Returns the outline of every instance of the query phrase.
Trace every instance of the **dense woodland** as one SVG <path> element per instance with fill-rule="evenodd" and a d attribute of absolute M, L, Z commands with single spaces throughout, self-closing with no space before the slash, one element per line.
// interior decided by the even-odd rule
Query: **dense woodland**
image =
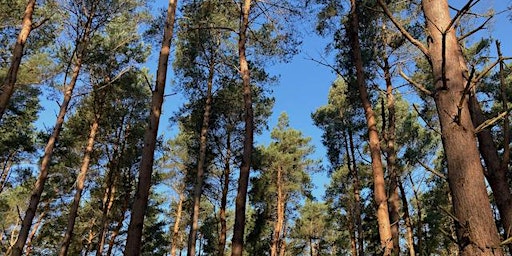
<path fill-rule="evenodd" d="M 231 1 L 209 0 L 0 0 L 0 255 L 256 255 L 284 256 L 291 255 L 411 255 L 512 255 L 512 188 L 510 111 L 512 96 L 511 41 L 500 42 L 491 27 L 511 25 L 495 23 L 498 16 L 512 22 L 512 7 L 496 9 L 486 1 L 408 0 L 399 1 L 367 0 L 334 1 L 250 0 Z M 325 53 L 309 60 L 336 75 L 324 104 L 308 116 L 322 132 L 322 145 L 313 145 L 311 138 L 290 125 L 290 117 L 282 112 L 275 127 L 268 127 L 275 100 L 272 91 L 279 83 L 279 75 L 268 71 L 274 64 L 291 62 L 301 48 L 304 35 L 314 33 L 326 40 Z M 162 109 L 163 102 L 176 101 L 180 96 L 185 102 L 177 109 Z M 321 171 L 330 179 L 325 187 L 318 187 L 314 177 Z M 326 148 L 324 159 L 317 159 L 314 152 L 321 146 Z M 40 120 L 52 115 L 53 126 L 42 126 Z M 267 134 L 266 144 L 255 143 L 255 137 Z M 313 189 L 325 191 L 323 198 L 313 197 Z M 178 131 L 171 135 L 162 131 L 170 127 Z M 306 31 L 298 24 L 310 24 Z M 171 118 L 160 115 L 164 110 Z"/>

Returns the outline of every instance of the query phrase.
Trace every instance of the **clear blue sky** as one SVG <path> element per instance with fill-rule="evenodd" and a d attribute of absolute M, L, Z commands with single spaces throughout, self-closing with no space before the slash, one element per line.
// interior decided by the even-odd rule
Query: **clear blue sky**
<path fill-rule="evenodd" d="M 272 66 L 269 70 L 272 74 L 281 76 L 278 85 L 274 87 L 274 96 L 276 100 L 273 114 L 269 121 L 270 130 L 277 122 L 277 118 L 281 112 L 287 112 L 290 119 L 290 125 L 294 128 L 300 130 L 306 136 L 310 136 L 316 148 L 314 158 L 321 159 L 325 158 L 325 150 L 321 142 L 321 131 L 312 124 L 311 115 L 319 106 L 326 104 L 328 91 L 332 81 L 335 79 L 335 75 L 326 67 L 309 60 L 311 58 L 320 59 L 323 54 L 328 39 L 323 39 L 315 35 L 313 26 L 309 27 L 307 23 L 302 25 L 303 43 L 301 51 L 291 62 Z M 495 20 L 490 26 L 490 30 L 484 31 L 474 37 L 482 37 L 490 35 L 501 40 L 504 55 L 512 56 L 511 46 L 512 42 L 512 29 L 509 14 L 502 14 L 497 16 Z M 161 121 L 160 133 L 167 137 L 171 137 L 176 131 L 176 127 L 171 127 L 168 122 L 168 118 L 183 103 L 183 99 L 179 95 L 166 98 L 164 105 L 164 115 Z M 37 123 L 38 127 L 53 127 L 57 105 L 44 99 L 43 104 L 46 110 L 42 112 Z M 484 12 L 494 6 L 497 11 L 503 10 L 512 3 L 508 0 L 487 0 L 478 4 L 476 10 Z M 328 181 L 325 175 L 319 174 L 314 176 L 313 181 L 317 188 L 314 193 L 317 198 L 321 199 L 324 190 L 324 186 Z M 256 143 L 269 144 L 269 133 L 265 132 L 262 136 L 256 137 Z M 148 64 L 149 69 L 154 71 L 156 66 L 156 59 L 154 55 Z M 461 7 L 466 1 L 448 1 L 455 7 Z M 160 0 L 154 5 L 165 7 L 166 1 Z M 165 89 L 167 93 L 172 92 L 172 84 Z M 169 82 L 172 78 L 172 73 L 168 73 Z"/>

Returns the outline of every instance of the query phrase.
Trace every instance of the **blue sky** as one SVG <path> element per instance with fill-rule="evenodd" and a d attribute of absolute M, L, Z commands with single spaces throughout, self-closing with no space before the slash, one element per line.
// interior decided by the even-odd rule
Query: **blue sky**
<path fill-rule="evenodd" d="M 329 39 L 322 39 L 313 32 L 313 25 L 303 24 L 301 32 L 304 36 L 301 51 L 288 63 L 283 63 L 272 66 L 268 69 L 272 74 L 280 76 L 279 83 L 273 87 L 274 91 L 275 102 L 274 113 L 269 120 L 269 128 L 274 127 L 281 112 L 288 112 L 291 127 L 300 130 L 304 135 L 312 138 L 312 142 L 316 148 L 316 153 L 312 156 L 317 159 L 325 159 L 325 150 L 321 142 L 321 131 L 312 124 L 311 115 L 318 107 L 326 104 L 329 87 L 336 76 L 327 68 L 309 59 L 320 59 L 324 53 L 324 49 Z M 512 56 L 511 39 L 512 28 L 508 14 L 502 14 L 497 16 L 495 21 L 490 25 L 490 30 L 484 31 L 473 37 L 484 37 L 490 34 L 502 41 L 504 55 Z M 164 115 L 161 120 L 160 133 L 169 138 L 176 133 L 176 127 L 171 126 L 168 121 L 170 115 L 180 107 L 184 100 L 180 95 L 166 97 L 164 105 Z M 46 110 L 40 115 L 40 119 L 37 123 L 38 127 L 52 127 L 55 119 L 57 104 L 45 100 L 43 103 Z M 479 3 L 476 10 L 484 11 L 493 6 L 498 10 L 503 10 L 512 3 L 508 0 L 490 0 Z M 313 181 L 317 188 L 314 193 L 319 200 L 323 194 L 324 186 L 328 181 L 325 174 L 315 174 Z M 269 131 L 256 138 L 256 143 L 269 144 Z M 156 56 L 152 55 L 148 65 L 153 74 L 156 66 Z M 454 7 L 461 7 L 466 1 L 449 1 Z M 166 1 L 157 0 L 155 6 L 161 6 L 165 7 Z M 167 86 L 166 93 L 172 92 L 172 84 Z M 168 76 L 169 81 L 173 80 L 171 71 Z"/>

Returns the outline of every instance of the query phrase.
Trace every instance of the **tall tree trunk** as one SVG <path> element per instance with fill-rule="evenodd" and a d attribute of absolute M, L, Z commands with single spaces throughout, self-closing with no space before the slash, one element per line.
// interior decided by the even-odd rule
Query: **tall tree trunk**
<path fill-rule="evenodd" d="M 384 64 L 383 68 L 386 86 L 386 95 L 388 116 L 387 120 L 383 120 L 383 124 L 387 122 L 387 129 L 384 136 L 387 146 L 386 159 L 389 178 L 390 182 L 389 189 L 389 207 L 391 226 L 391 232 L 393 239 L 393 249 L 395 255 L 400 255 L 399 234 L 400 208 L 400 200 L 398 192 L 398 176 L 396 164 L 396 160 L 397 158 L 395 146 L 396 129 L 395 106 L 389 61 L 387 54 L 384 52 L 383 60 Z"/>
<path fill-rule="evenodd" d="M 125 250 L 124 251 L 124 256 L 131 256 L 140 255 L 142 243 L 142 235 L 144 219 L 149 197 L 155 150 L 161 111 L 163 101 L 170 49 L 174 26 L 177 0 L 169 0 L 167 16 L 159 59 L 158 63 L 156 85 L 152 95 L 151 109 L 149 121 L 149 125 L 144 136 L 144 146 L 142 152 L 142 157 L 139 172 L 139 179 L 132 210 Z"/>
<path fill-rule="evenodd" d="M 421 203 L 418 193 L 417 189 L 415 188 L 413 180 L 411 175 L 409 172 L 408 176 L 409 180 L 410 180 L 414 196 L 416 202 L 417 220 L 417 225 L 416 223 L 417 231 L 416 235 L 417 241 L 417 250 L 418 254 L 422 255 L 423 234 L 423 221 L 422 208 L 423 210 Z"/>
<path fill-rule="evenodd" d="M 483 171 L 474 131 L 475 131 L 470 114 L 466 95 L 469 91 L 468 72 L 464 58 L 452 25 L 447 0 L 423 0 L 422 4 L 427 22 L 427 27 L 429 34 L 428 54 L 432 67 L 436 93 L 434 97 L 441 126 L 442 137 L 448 168 L 448 181 L 453 199 L 453 204 L 457 227 L 457 234 L 461 255 L 504 255 L 500 245 L 500 238 L 493 218 L 484 180 Z"/>
<path fill-rule="evenodd" d="M 246 199 L 249 181 L 249 177 L 251 165 L 251 158 L 253 145 L 254 127 L 252 100 L 252 91 L 250 81 L 250 74 L 246 54 L 246 49 L 247 35 L 249 23 L 249 14 L 251 6 L 251 0 L 244 0 L 243 3 L 241 17 L 242 17 L 239 34 L 238 48 L 239 52 L 240 71 L 243 82 L 243 87 L 245 130 L 243 151 L 242 164 L 240 170 L 240 175 L 238 183 L 238 188 L 236 200 L 234 231 L 232 242 L 232 256 L 242 256 L 244 240 Z"/>
<path fill-rule="evenodd" d="M 277 188 L 277 196 L 276 207 L 277 205 L 276 219 L 274 223 L 273 238 L 271 244 L 271 256 L 278 256 L 279 253 L 278 248 L 281 241 L 282 240 L 281 235 L 283 228 L 285 208 L 285 196 L 283 190 L 283 185 L 284 187 L 283 180 L 282 175 L 283 175 L 281 167 L 277 167 L 277 180 L 276 184 Z"/>
<path fill-rule="evenodd" d="M 512 196 L 507 176 L 510 153 L 508 146 L 510 142 L 509 137 L 504 136 L 504 148 L 503 157 L 499 157 L 498 149 L 494 141 L 490 128 L 485 128 L 477 134 L 479 145 L 479 150 L 487 169 L 485 175 L 493 192 L 493 196 L 495 200 L 501 220 L 503 226 L 505 239 L 511 236 L 512 232 Z M 472 120 L 475 127 L 480 125 L 487 120 L 475 95 L 472 94 L 469 101 Z M 505 84 L 502 73 L 504 64 L 500 63 L 500 76 L 501 92 L 503 99 L 503 105 L 506 109 L 507 103 L 506 96 L 503 87 Z M 508 135 L 508 115 L 505 115 L 503 129 Z M 497 42 L 499 58 L 502 58 L 499 43 Z M 509 251 L 512 251 L 512 244 L 509 244 Z"/>
<path fill-rule="evenodd" d="M 119 234 L 121 229 L 123 226 L 123 222 L 125 218 L 125 215 L 129 207 L 128 200 L 124 200 L 120 216 L 119 214 L 119 219 L 117 219 L 117 223 L 116 227 L 113 229 L 108 245 L 107 256 L 113 255 L 112 254 L 115 243 L 115 240 Z"/>
<path fill-rule="evenodd" d="M 98 118 L 95 117 L 91 126 L 87 143 L 79 174 L 77 178 L 75 195 L 72 203 L 68 217 L 68 223 L 62 243 L 59 254 L 59 256 L 63 256 L 67 255 L 69 247 L 73 233 L 74 228 L 82 193 L 85 183 L 87 172 L 88 172 L 92 153 L 94 146 L 96 136 L 99 126 Z"/>
<path fill-rule="evenodd" d="M 406 229 L 406 236 L 409 253 L 410 256 L 415 256 L 416 254 L 414 246 L 414 239 L 413 224 L 409 214 L 409 208 L 407 199 L 405 191 L 403 184 L 399 178 L 398 181 L 398 186 L 400 190 L 401 198 L 403 207 L 404 217 Z"/>
<path fill-rule="evenodd" d="M 40 167 L 40 173 L 31 194 L 29 205 L 25 213 L 19 235 L 15 246 L 12 252 L 11 256 L 21 256 L 32 224 L 33 219 L 36 213 L 48 174 L 48 170 L 55 145 L 56 142 L 60 134 L 69 105 L 71 101 L 73 91 L 79 76 L 83 59 L 82 59 L 87 47 L 91 31 L 92 22 L 94 17 L 95 9 L 94 3 L 93 6 L 88 14 L 87 21 L 84 28 L 84 33 L 80 39 L 79 37 L 76 47 L 76 55 L 75 66 L 73 67 L 71 80 L 64 93 L 64 98 L 59 111 L 56 122 L 54 126 L 53 131 L 46 145 Z"/>
<path fill-rule="evenodd" d="M 355 220 L 354 219 L 355 215 L 353 210 L 351 209 L 347 212 L 348 222 L 348 227 L 350 243 L 350 247 L 352 255 L 353 256 L 358 256 L 357 244 L 356 237 L 356 232 L 354 224 Z"/>
<path fill-rule="evenodd" d="M 185 198 L 183 193 L 179 193 L 179 198 L 175 220 L 173 228 L 172 238 L 171 245 L 171 256 L 176 256 L 176 252 L 178 240 L 179 235 L 181 218 L 182 214 L 183 204 Z"/>
<path fill-rule="evenodd" d="M 195 251 L 198 227 L 200 206 L 204 177 L 207 145 L 208 141 L 209 123 L 211 113 L 212 97 L 212 90 L 215 67 L 215 63 L 214 56 L 212 56 L 209 65 L 209 71 L 207 83 L 207 93 L 200 136 L 200 147 L 197 171 L 196 176 L 194 192 L 194 198 L 193 209 L 191 219 L 190 231 L 188 241 L 188 245 L 187 256 L 195 256 Z"/>
<path fill-rule="evenodd" d="M 350 22 L 348 34 L 352 50 L 354 63 L 356 68 L 357 83 L 361 100 L 365 113 L 368 129 L 370 153 L 371 153 L 375 203 L 377 207 L 377 215 L 378 227 L 381 245 L 385 256 L 390 255 L 393 248 L 393 243 L 391 231 L 387 200 L 383 167 L 382 163 L 379 137 L 377 129 L 377 125 L 376 121 L 369 97 L 364 74 L 363 62 L 359 40 L 359 23 L 357 11 L 358 9 L 356 0 L 351 0 Z"/>
<path fill-rule="evenodd" d="M 25 253 L 26 256 L 31 255 L 32 247 L 32 242 L 36 234 L 39 229 L 44 218 L 48 211 L 49 205 L 49 203 L 46 208 L 40 214 L 37 221 L 33 227 L 28 237 L 27 241 L 27 245 Z"/>
<path fill-rule="evenodd" d="M 97 247 L 96 256 L 100 256 L 104 254 L 103 253 L 105 243 L 106 235 L 108 231 L 109 217 L 114 200 L 116 192 L 117 181 L 119 174 L 119 165 L 117 162 L 113 167 L 111 167 L 107 176 L 107 186 L 104 193 L 102 204 L 102 214 L 100 224 L 100 231 L 98 234 L 98 242 Z"/>
<path fill-rule="evenodd" d="M 14 92 L 18 73 L 22 58 L 25 44 L 29 35 L 32 30 L 32 18 L 36 4 L 36 0 L 29 0 L 26 7 L 22 21 L 22 27 L 20 31 L 12 53 L 12 57 L 11 64 L 4 80 L 1 88 L 0 99 L 0 121 L 8 105 L 10 99 Z"/>
<path fill-rule="evenodd" d="M 359 176 L 359 172 L 356 161 L 355 156 L 355 152 L 356 150 L 354 144 L 352 127 L 349 131 L 350 153 L 352 162 L 353 174 L 353 189 L 355 200 L 355 217 L 357 232 L 356 236 L 358 245 L 358 255 L 360 256 L 364 255 L 364 248 L 363 231 L 361 211 L 360 181 Z"/>
<path fill-rule="evenodd" d="M 227 233 L 227 218 L 226 214 L 227 204 L 227 198 L 229 189 L 230 177 L 231 169 L 230 171 L 231 151 L 231 133 L 230 129 L 227 129 L 226 146 L 225 167 L 223 173 L 222 191 L 221 202 L 219 213 L 219 216 L 221 227 L 219 238 L 219 256 L 224 256 L 226 243 Z"/>

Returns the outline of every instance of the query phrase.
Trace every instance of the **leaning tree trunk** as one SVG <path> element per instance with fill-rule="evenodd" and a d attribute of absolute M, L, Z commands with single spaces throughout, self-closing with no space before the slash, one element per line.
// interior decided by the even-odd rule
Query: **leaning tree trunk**
<path fill-rule="evenodd" d="M 87 171 L 88 173 L 91 157 L 93 150 L 96 136 L 99 126 L 98 118 L 96 115 L 91 126 L 87 143 L 79 174 L 77 178 L 75 195 L 72 203 L 68 217 L 68 223 L 67 227 L 62 243 L 59 254 L 59 256 L 63 256 L 67 255 L 73 232 L 80 202 L 85 183 L 86 177 Z"/>
<path fill-rule="evenodd" d="M 32 30 L 32 18 L 36 4 L 36 0 L 29 0 L 26 7 L 23 18 L 22 23 L 22 27 L 14 47 L 12 54 L 13 54 L 11 64 L 4 80 L 1 88 L 0 99 L 0 121 L 8 105 L 10 99 L 14 92 L 18 73 L 22 58 L 25 44 L 29 35 Z"/>
<path fill-rule="evenodd" d="M 153 167 L 154 157 L 162 106 L 163 101 L 170 49 L 174 26 L 177 0 L 169 0 L 167 14 L 167 18 L 164 30 L 157 71 L 156 85 L 152 95 L 151 109 L 150 113 L 149 124 L 144 136 L 144 146 L 142 152 L 142 157 L 139 172 L 139 179 L 132 209 L 125 250 L 124 251 L 124 256 L 139 255 L 141 254 L 143 224 L 149 198 L 149 193 L 151 185 L 151 179 Z"/>
<path fill-rule="evenodd" d="M 188 245 L 187 256 L 195 256 L 195 251 L 199 219 L 200 206 L 205 170 L 206 152 L 208 141 L 209 126 L 212 104 L 212 90 L 215 67 L 215 61 L 212 55 L 209 66 L 209 72 L 207 82 L 207 93 L 200 136 L 200 146 L 198 164 L 194 191 L 193 206 L 189 237 L 188 238 Z"/>
<path fill-rule="evenodd" d="M 19 235 L 11 255 L 14 256 L 19 256 L 22 254 L 32 223 L 34 216 L 35 216 L 48 174 L 48 170 L 55 145 L 61 131 L 68 108 L 72 98 L 72 94 L 79 77 L 83 59 L 83 56 L 86 50 L 91 32 L 94 15 L 95 11 L 93 6 L 88 15 L 84 30 L 84 34 L 78 40 L 76 47 L 77 51 L 76 56 L 75 65 L 72 71 L 72 75 L 70 83 L 65 89 L 63 102 L 60 105 L 60 109 L 51 135 L 46 145 L 40 167 L 40 173 L 31 194 L 29 205 L 25 213 Z"/>
<path fill-rule="evenodd" d="M 441 127 L 442 139 L 448 167 L 448 181 L 452 196 L 457 229 L 457 234 L 461 255 L 465 256 L 486 255 L 504 255 L 500 245 L 500 238 L 494 220 L 485 185 L 483 171 L 472 122 L 466 95 L 469 91 L 468 70 L 451 20 L 447 1 L 439 0 L 423 0 L 422 4 L 427 23 L 427 27 L 429 34 L 428 55 L 432 66 L 435 89 L 434 98 Z"/>
<path fill-rule="evenodd" d="M 412 220 L 411 220 L 409 212 L 409 207 L 406 195 L 405 190 L 401 181 L 402 180 L 397 180 L 398 182 L 398 186 L 400 190 L 401 198 L 403 207 L 404 217 L 406 229 L 406 239 L 410 256 L 415 256 L 416 254 L 414 246 L 414 236 Z"/>
<path fill-rule="evenodd" d="M 172 239 L 171 244 L 171 253 L 170 251 L 171 256 L 176 256 L 176 254 L 178 239 L 179 235 L 181 218 L 183 206 L 183 204 L 185 197 L 183 193 L 184 192 L 180 192 L 179 197 L 179 199 L 176 211 L 176 215 L 173 227 Z"/>
<path fill-rule="evenodd" d="M 244 117 L 245 121 L 245 130 L 243 151 L 242 164 L 240 170 L 240 175 L 238 183 L 238 188 L 236 200 L 235 219 L 232 243 L 232 256 L 242 256 L 244 240 L 245 222 L 246 218 L 245 214 L 247 193 L 248 189 L 252 150 L 253 146 L 254 126 L 252 102 L 252 91 L 250 81 L 250 74 L 246 54 L 246 49 L 247 35 L 249 23 L 249 14 L 251 6 L 251 0 L 244 0 L 242 8 L 242 17 L 239 34 L 238 48 L 239 52 L 240 71 L 243 82 L 243 89 L 244 107 L 245 113 Z"/>
<path fill-rule="evenodd" d="M 371 153 L 375 203 L 377 207 L 377 215 L 378 227 L 381 245 L 385 256 L 390 255 L 393 248 L 393 243 L 391 231 L 387 200 L 383 167 L 381 156 L 380 142 L 377 127 L 376 121 L 369 97 L 364 74 L 363 62 L 359 38 L 359 24 L 357 12 L 357 4 L 356 0 L 351 0 L 350 22 L 348 34 L 352 50 L 354 63 L 356 68 L 357 83 L 361 100 L 365 113 L 368 129 L 370 153 Z"/>

